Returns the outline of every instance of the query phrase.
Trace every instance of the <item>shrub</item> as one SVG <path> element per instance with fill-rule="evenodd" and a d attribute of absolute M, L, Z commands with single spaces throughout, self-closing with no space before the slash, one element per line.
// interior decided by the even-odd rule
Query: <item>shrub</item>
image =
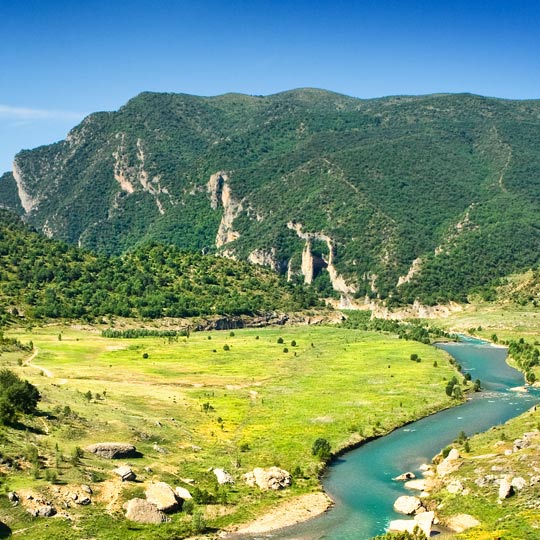
<path fill-rule="evenodd" d="M 280 336 L 277 340 L 278 345 L 279 344 L 283 344 L 284 342 L 283 338 L 281 337 Z"/>
<path fill-rule="evenodd" d="M 331 445 L 326 439 L 322 438 L 317 438 L 314 442 L 312 446 L 312 455 L 318 458 L 322 461 L 327 461 L 331 456 Z"/>
<path fill-rule="evenodd" d="M 229 351 L 230 349 L 229 345 L 227 344 L 226 343 L 223 347 L 224 352 L 225 351 Z"/>
<path fill-rule="evenodd" d="M 148 353 L 144 352 L 146 353 L 143 353 L 142 358 L 144 359 L 148 359 L 149 357 Z"/>

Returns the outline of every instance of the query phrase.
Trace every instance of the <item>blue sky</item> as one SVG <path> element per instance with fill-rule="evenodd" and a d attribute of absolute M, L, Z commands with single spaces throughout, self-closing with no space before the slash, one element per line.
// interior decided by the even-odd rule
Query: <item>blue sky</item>
<path fill-rule="evenodd" d="M 97 0 L 0 0 L 1 39 L 0 54 L 0 171 L 9 170 L 15 152 L 62 139 L 85 114 L 100 110 L 114 110 L 138 93 L 145 90 L 213 95 L 233 91 L 254 94 L 267 94 L 298 87 L 319 87 L 363 98 L 400 94 L 423 94 L 435 92 L 469 92 L 507 98 L 540 98 L 540 2 L 528 0 L 428 0 L 357 0 L 265 1 Z"/>

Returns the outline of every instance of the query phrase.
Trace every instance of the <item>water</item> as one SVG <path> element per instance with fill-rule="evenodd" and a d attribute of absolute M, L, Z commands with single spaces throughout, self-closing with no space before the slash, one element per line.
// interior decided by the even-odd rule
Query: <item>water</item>
<path fill-rule="evenodd" d="M 464 372 L 470 372 L 472 380 L 480 379 L 484 390 L 466 403 L 415 422 L 386 436 L 371 442 L 347 454 L 333 463 L 323 481 L 325 489 L 336 503 L 332 510 L 312 520 L 268 535 L 275 540 L 319 540 L 366 540 L 376 535 L 384 533 L 390 520 L 404 518 L 393 511 L 393 503 L 398 496 L 409 493 L 402 484 L 391 479 L 405 471 L 412 471 L 420 477 L 420 465 L 430 462 L 432 457 L 456 438 L 459 432 L 463 431 L 468 435 L 484 431 L 522 413 L 538 402 L 538 393 L 520 393 L 509 390 L 524 383 L 522 374 L 505 363 L 506 349 L 494 347 L 478 340 L 468 339 L 460 343 L 441 344 L 437 346 L 451 354 L 462 366 Z"/>

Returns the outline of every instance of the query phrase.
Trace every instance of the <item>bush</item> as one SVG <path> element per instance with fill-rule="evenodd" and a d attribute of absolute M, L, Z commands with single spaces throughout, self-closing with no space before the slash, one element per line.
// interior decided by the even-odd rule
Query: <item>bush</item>
<path fill-rule="evenodd" d="M 226 343 L 223 347 L 224 352 L 225 351 L 229 351 L 230 349 L 229 345 L 227 344 Z"/>
<path fill-rule="evenodd" d="M 148 353 L 144 352 L 146 353 L 143 353 L 142 358 L 144 359 L 148 359 L 149 357 Z"/>
<path fill-rule="evenodd" d="M 277 340 L 278 345 L 279 344 L 283 344 L 284 342 L 283 338 L 281 337 L 280 336 Z"/>
<path fill-rule="evenodd" d="M 2 369 L 0 372 L 0 423 L 6 424 L 15 422 L 18 414 L 31 414 L 35 413 L 37 405 L 41 397 L 36 387 L 19 377 L 9 369 Z"/>
<path fill-rule="evenodd" d="M 322 438 L 317 438 L 314 442 L 312 446 L 312 455 L 318 457 L 322 461 L 327 461 L 331 456 L 331 445 L 326 439 Z"/>

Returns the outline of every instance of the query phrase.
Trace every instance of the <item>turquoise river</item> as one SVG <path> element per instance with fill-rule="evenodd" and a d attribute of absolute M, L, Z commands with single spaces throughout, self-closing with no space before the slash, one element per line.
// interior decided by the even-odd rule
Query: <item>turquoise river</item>
<path fill-rule="evenodd" d="M 406 471 L 413 471 L 417 476 L 421 476 L 420 467 L 423 463 L 429 463 L 434 455 L 455 439 L 458 433 L 462 431 L 469 435 L 485 431 L 495 425 L 501 424 L 525 411 L 538 402 L 538 393 L 519 393 L 510 389 L 524 383 L 522 374 L 508 365 L 505 360 L 507 355 L 506 349 L 492 346 L 477 340 L 464 338 L 461 343 L 446 343 L 437 345 L 454 357 L 462 366 L 464 372 L 470 372 L 473 380 L 480 378 L 484 390 L 463 404 L 422 419 L 366 444 L 336 460 L 329 468 L 323 482 L 325 489 L 335 502 L 335 506 L 324 514 L 307 522 L 272 533 L 258 536 L 280 540 L 319 540 L 365 540 L 385 532 L 390 520 L 404 517 L 393 512 L 393 501 L 407 492 L 402 484 L 391 479 Z"/>

